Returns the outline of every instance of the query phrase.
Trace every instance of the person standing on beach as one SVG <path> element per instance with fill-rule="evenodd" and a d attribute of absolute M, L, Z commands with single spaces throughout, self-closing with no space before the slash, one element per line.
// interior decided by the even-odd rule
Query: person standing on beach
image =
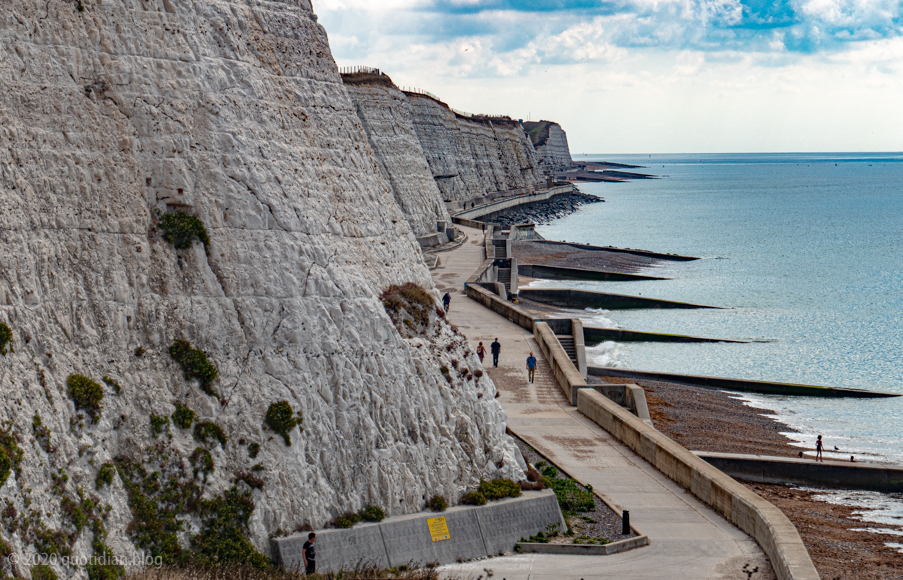
<path fill-rule="evenodd" d="M 485 347 L 484 347 L 482 342 L 479 342 L 479 344 L 476 350 L 478 356 L 481 364 L 482 365 L 484 357 L 485 357 Z"/>
<path fill-rule="evenodd" d="M 305 568 L 306 574 L 311 574 L 315 573 L 316 564 L 315 560 L 316 556 L 314 544 L 316 535 L 313 531 L 308 534 L 308 541 L 305 542 L 302 547 L 302 557 L 305 563 Z"/>
<path fill-rule="evenodd" d="M 493 357 L 493 366 L 496 367 L 498 366 L 498 360 L 501 348 L 500 344 L 497 337 L 494 341 L 490 346 L 490 350 Z"/>
<path fill-rule="evenodd" d="M 528 381 L 533 384 L 534 381 L 534 377 L 536 366 L 536 359 L 532 351 L 531 351 L 526 361 L 526 367 L 528 371 Z"/>
<path fill-rule="evenodd" d="M 451 298 L 450 293 L 446 292 L 442 299 L 444 307 L 445 312 L 448 313 L 450 306 Z"/>
<path fill-rule="evenodd" d="M 816 443 L 816 461 L 823 461 L 823 448 L 822 435 L 818 435 Z"/>

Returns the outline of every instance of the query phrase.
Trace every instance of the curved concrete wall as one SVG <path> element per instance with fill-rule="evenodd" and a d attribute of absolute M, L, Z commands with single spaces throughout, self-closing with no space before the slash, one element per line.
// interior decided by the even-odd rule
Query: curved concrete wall
<path fill-rule="evenodd" d="M 780 510 L 738 482 L 709 464 L 594 390 L 584 388 L 577 391 L 577 406 L 580 411 L 617 438 L 671 479 L 686 489 L 756 540 L 769 557 L 779 580 L 819 580 L 819 576 L 795 527 Z"/>

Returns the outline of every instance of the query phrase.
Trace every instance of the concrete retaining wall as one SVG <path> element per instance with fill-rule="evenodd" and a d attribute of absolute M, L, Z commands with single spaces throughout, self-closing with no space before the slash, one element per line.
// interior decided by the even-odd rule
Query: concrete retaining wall
<path fill-rule="evenodd" d="M 529 264 L 525 264 L 518 267 L 518 274 L 539 279 L 562 280 L 586 280 L 609 281 L 634 281 L 657 280 L 669 280 L 665 278 L 621 273 L 614 273 L 585 269 Z"/>
<path fill-rule="evenodd" d="M 609 385 L 592 385 L 592 388 L 620 406 L 628 410 L 648 425 L 653 426 L 649 412 L 644 390 L 640 386 L 633 384 L 611 384 Z"/>
<path fill-rule="evenodd" d="M 903 466 L 895 465 L 863 464 L 832 460 L 816 463 L 812 458 L 804 459 L 781 457 L 707 452 L 693 452 L 699 457 L 715 467 L 733 477 L 762 483 L 812 485 L 841 489 L 855 489 L 891 493 L 903 493 Z"/>
<path fill-rule="evenodd" d="M 611 310 L 638 309 L 711 309 L 715 307 L 641 297 L 570 289 L 523 289 L 520 293 L 523 297 L 540 303 L 567 308 L 599 308 Z"/>
<path fill-rule="evenodd" d="M 781 511 L 748 489 L 642 421 L 626 410 L 592 389 L 578 389 L 577 394 L 577 406 L 582 413 L 621 441 L 671 479 L 689 491 L 757 541 L 768 556 L 779 580 L 819 580 L 819 576 L 795 527 Z"/>
<path fill-rule="evenodd" d="M 669 381 L 682 383 L 707 388 L 790 396 L 829 397 L 877 398 L 901 396 L 897 394 L 875 392 L 856 389 L 782 383 L 675 374 L 646 371 L 641 371 L 603 367 L 589 367 L 588 371 L 590 375 Z"/>
<path fill-rule="evenodd" d="M 493 502 L 484 506 L 458 506 L 441 513 L 424 513 L 390 518 L 378 524 L 362 524 L 350 529 L 333 529 L 318 531 L 316 542 L 317 572 L 333 572 L 352 569 L 362 564 L 370 564 L 385 568 L 404 565 L 433 563 L 446 564 L 510 552 L 519 540 L 548 530 L 548 526 L 559 526 L 559 530 L 565 530 L 566 526 L 554 494 L 551 490 L 524 492 L 521 497 Z M 274 558 L 287 570 L 302 569 L 302 547 L 307 538 L 306 532 L 271 540 Z M 433 542 L 427 520 L 436 517 L 445 517 L 450 539 Z"/>

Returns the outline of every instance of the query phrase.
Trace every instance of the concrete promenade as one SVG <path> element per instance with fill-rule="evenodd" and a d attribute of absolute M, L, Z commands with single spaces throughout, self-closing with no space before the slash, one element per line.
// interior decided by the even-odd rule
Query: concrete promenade
<path fill-rule="evenodd" d="M 690 495 L 567 403 L 531 333 L 464 296 L 463 283 L 481 263 L 482 231 L 463 227 L 470 239 L 456 250 L 441 254 L 439 267 L 432 272 L 440 292 L 450 291 L 453 297 L 449 318 L 463 332 L 474 347 L 482 340 L 486 349 L 496 336 L 503 345 L 499 368 L 493 370 L 490 356 L 483 363 L 500 391 L 500 401 L 508 416 L 510 429 L 581 482 L 590 484 L 619 509 L 630 510 L 632 524 L 649 537 L 650 546 L 608 556 L 514 555 L 442 568 L 449 574 L 475 578 L 489 568 L 497 579 L 518 580 L 623 578 L 628 579 L 747 579 L 745 570 L 759 569 L 750 577 L 755 580 L 775 578 L 769 562 L 755 541 Z M 531 350 L 539 360 L 535 384 L 526 382 L 525 359 Z"/>

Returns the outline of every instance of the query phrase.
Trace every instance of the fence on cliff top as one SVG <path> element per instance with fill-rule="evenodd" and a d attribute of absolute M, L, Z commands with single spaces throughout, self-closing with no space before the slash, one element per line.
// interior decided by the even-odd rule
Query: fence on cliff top
<path fill-rule="evenodd" d="M 430 92 L 426 91 L 422 89 L 411 87 L 401 87 L 402 91 L 407 93 L 418 94 L 426 96 L 431 98 L 437 101 L 442 102 L 440 98 L 436 95 Z"/>
<path fill-rule="evenodd" d="M 509 115 L 495 114 L 473 114 L 445 105 L 454 113 L 459 116 L 466 118 L 476 118 L 499 119 L 510 120 Z M 445 104 L 437 95 L 425 90 L 413 87 L 400 87 L 401 92 L 423 95 L 431 98 L 441 103 Z"/>
<path fill-rule="evenodd" d="M 376 75 L 380 75 L 381 73 L 380 69 L 378 68 L 366 66 L 353 66 L 349 67 L 339 67 L 339 74 L 348 74 L 363 73 Z"/>

